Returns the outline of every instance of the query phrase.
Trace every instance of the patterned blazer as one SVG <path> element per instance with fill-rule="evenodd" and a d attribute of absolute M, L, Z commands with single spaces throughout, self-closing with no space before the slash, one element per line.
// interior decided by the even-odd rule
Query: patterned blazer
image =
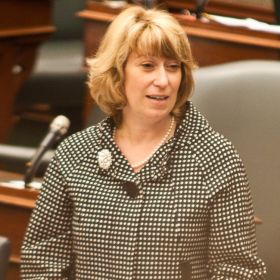
<path fill-rule="evenodd" d="M 112 119 L 106 119 L 99 124 L 69 137 L 59 146 L 46 174 L 41 192 L 31 218 L 22 248 L 22 279 L 39 279 L 144 280 L 177 280 L 181 279 L 214 280 L 251 280 L 264 279 L 265 267 L 263 263 L 257 256 L 252 202 L 243 165 L 231 143 L 211 128 L 206 120 L 189 101 L 185 117 L 179 125 L 173 137 L 158 150 L 140 172 L 135 173 L 112 139 Z"/>

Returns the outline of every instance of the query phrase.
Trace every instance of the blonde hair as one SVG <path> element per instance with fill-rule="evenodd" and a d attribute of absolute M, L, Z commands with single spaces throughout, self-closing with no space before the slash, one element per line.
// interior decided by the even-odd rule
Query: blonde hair
<path fill-rule="evenodd" d="M 188 40 L 183 29 L 174 17 L 167 12 L 153 9 L 147 10 L 139 6 L 135 6 L 127 9 L 120 13 L 113 21 L 106 32 L 95 57 L 88 60 L 89 70 L 89 78 L 88 83 L 92 97 L 103 112 L 112 117 L 118 126 L 121 121 L 122 110 L 127 102 L 124 92 L 124 68 L 129 54 L 133 51 L 140 55 L 155 56 L 174 58 L 181 62 L 182 79 L 179 89 L 176 103 L 171 113 L 178 119 L 181 118 L 184 112 L 185 104 L 193 88 L 194 84 L 192 72 L 194 64 Z"/>

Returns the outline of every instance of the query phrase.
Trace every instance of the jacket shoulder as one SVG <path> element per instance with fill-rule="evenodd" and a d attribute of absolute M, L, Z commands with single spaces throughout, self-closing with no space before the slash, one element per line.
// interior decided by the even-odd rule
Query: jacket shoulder
<path fill-rule="evenodd" d="M 210 127 L 206 127 L 202 132 L 200 136 L 197 140 L 197 147 L 195 151 L 195 156 L 202 170 L 206 184 L 210 187 L 214 188 L 215 192 L 220 190 L 230 185 L 234 181 L 243 181 L 247 184 L 246 172 L 242 161 L 237 151 L 232 142 L 222 135 L 214 130 Z"/>
<path fill-rule="evenodd" d="M 56 149 L 54 157 L 59 161 L 61 168 L 65 173 L 69 173 L 74 168 L 83 160 L 96 152 L 98 144 L 98 131 L 97 133 L 98 128 L 97 126 L 93 126 L 86 129 L 73 134 L 68 137 L 63 141 L 60 144 Z"/>

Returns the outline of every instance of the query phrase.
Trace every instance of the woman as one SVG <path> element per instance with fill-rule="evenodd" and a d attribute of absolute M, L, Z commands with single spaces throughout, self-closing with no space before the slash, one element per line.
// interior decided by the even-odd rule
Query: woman
<path fill-rule="evenodd" d="M 198 279 L 202 280 L 219 279 L 249 280 L 264 279 L 265 269 L 263 262 L 257 257 L 252 205 L 247 180 L 242 163 L 231 143 L 213 130 L 206 120 L 188 100 L 193 87 L 192 69 L 194 65 L 188 41 L 182 28 L 174 18 L 164 11 L 146 10 L 140 7 L 132 7 L 121 13 L 113 22 L 107 32 L 95 58 L 89 61 L 90 71 L 89 84 L 94 100 L 109 117 L 96 126 L 89 128 L 66 139 L 58 148 L 45 177 L 42 191 L 31 219 L 22 249 L 22 279 L 106 279 L 161 280 Z"/>

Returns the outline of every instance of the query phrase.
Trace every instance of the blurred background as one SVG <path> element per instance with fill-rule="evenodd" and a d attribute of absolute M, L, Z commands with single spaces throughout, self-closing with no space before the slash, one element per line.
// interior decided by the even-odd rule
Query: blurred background
<path fill-rule="evenodd" d="M 82 0 L 1 0 L 0 5 L 0 162 L 0 179 L 9 178 L 9 172 L 24 174 L 28 159 L 19 161 L 17 149 L 13 158 L 6 161 L 8 148 L 36 148 L 47 132 L 54 117 L 62 114 L 69 118 L 71 125 L 66 136 L 98 122 L 104 116 L 92 102 L 86 84 L 87 76 L 86 59 L 94 54 L 105 31 L 112 19 L 127 5 L 136 4 L 151 7 L 158 6 L 172 12 L 183 26 L 188 36 L 199 68 L 197 74 L 198 81 L 206 77 L 219 78 L 218 83 L 223 84 L 223 71 L 234 70 L 234 78 L 242 80 L 250 92 L 257 92 L 262 86 L 251 87 L 256 81 L 252 74 L 249 81 L 243 81 L 238 68 L 242 64 L 229 64 L 245 61 L 255 61 L 247 64 L 250 74 L 259 67 L 266 67 L 263 71 L 268 73 L 278 71 L 280 56 L 280 32 L 273 32 L 268 28 L 280 26 L 280 5 L 278 0 L 223 0 L 197 1 L 193 0 L 167 1 L 104 1 Z M 257 233 L 260 255 L 265 261 L 268 267 L 268 280 L 278 280 L 280 273 L 280 220 L 279 201 L 280 197 L 279 178 L 279 163 L 280 151 L 278 146 L 280 130 L 280 116 L 272 118 L 257 116 L 252 127 L 258 132 L 254 136 L 254 145 L 247 141 L 246 128 L 240 138 L 235 126 L 225 125 L 224 132 L 237 146 L 248 167 L 256 213 L 264 222 L 257 226 Z M 10 191 L 0 186 L 0 235 L 8 236 L 13 242 L 7 279 L 12 280 L 19 279 L 20 245 L 37 193 L 25 190 L 19 191 Z M 257 95 L 249 98 L 263 100 L 249 110 L 260 108 L 260 112 L 271 111 L 268 105 L 274 108 L 278 105 L 279 99 L 260 99 Z M 257 80 L 265 82 L 274 93 L 279 90 L 280 72 L 278 78 L 264 78 L 265 74 L 259 74 Z M 241 124 L 244 120 L 238 118 L 242 116 L 252 121 L 244 108 L 238 106 L 230 109 Z M 207 105 L 211 103 L 207 98 L 202 102 L 194 97 L 194 101 L 201 105 L 207 115 Z M 256 24 L 248 29 L 246 18 L 251 18 L 269 26 Z M 224 24 L 218 21 L 215 15 L 226 17 L 230 24 Z M 198 86 L 197 97 L 202 92 L 207 92 L 209 87 Z M 258 124 L 270 129 L 267 134 L 258 128 Z M 261 143 L 272 143 L 269 152 Z M 250 165 L 253 158 L 262 170 Z M 241 90 L 236 104 L 244 101 Z M 240 19 L 239 26 L 234 25 L 232 19 Z M 37 175 L 43 175 L 47 163 Z M 230 85 L 234 87 L 239 82 L 235 82 Z M 267 62 L 266 66 L 258 61 Z"/>

